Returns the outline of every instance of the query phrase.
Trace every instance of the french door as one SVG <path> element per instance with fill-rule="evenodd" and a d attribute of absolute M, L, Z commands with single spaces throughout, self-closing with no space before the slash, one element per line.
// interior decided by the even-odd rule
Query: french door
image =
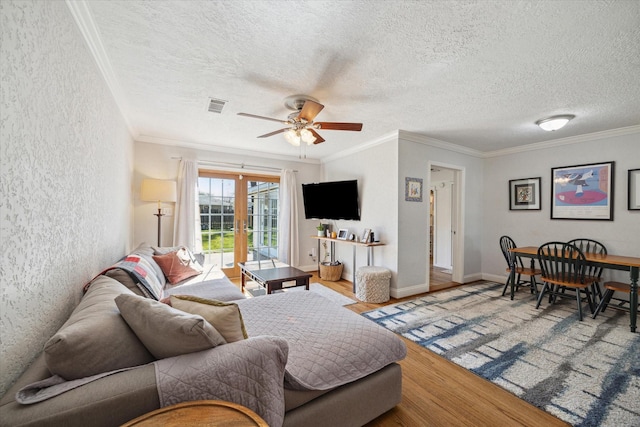
<path fill-rule="evenodd" d="M 228 277 L 236 277 L 240 276 L 239 262 L 277 258 L 279 191 L 279 177 L 270 176 L 208 171 L 200 170 L 198 182 L 203 251 L 206 263 L 219 266 Z"/>

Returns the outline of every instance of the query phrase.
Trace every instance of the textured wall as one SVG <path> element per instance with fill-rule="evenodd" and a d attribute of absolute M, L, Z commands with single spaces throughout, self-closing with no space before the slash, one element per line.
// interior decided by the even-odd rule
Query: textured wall
<path fill-rule="evenodd" d="M 0 395 L 42 350 L 45 342 L 63 322 L 80 299 L 82 285 L 100 271 L 121 257 L 129 247 L 131 207 L 132 141 L 116 106 L 64 2 L 27 1 L 11 2 L 3 0 L 0 5 L 2 38 L 0 65 L 1 69 L 0 208 L 1 231 L 0 298 Z"/>

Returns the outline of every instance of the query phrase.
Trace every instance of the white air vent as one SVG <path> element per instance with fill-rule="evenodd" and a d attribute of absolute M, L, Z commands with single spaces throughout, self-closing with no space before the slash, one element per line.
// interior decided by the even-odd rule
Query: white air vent
<path fill-rule="evenodd" d="M 208 111 L 214 113 L 221 114 L 222 110 L 225 105 L 227 101 L 213 98 L 209 99 Z"/>

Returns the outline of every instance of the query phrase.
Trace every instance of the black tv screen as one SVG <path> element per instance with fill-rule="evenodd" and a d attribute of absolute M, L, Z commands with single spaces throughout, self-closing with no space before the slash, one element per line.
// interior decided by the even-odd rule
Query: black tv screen
<path fill-rule="evenodd" d="M 305 214 L 306 219 L 326 219 L 335 220 L 339 219 L 352 220 L 360 220 L 357 180 L 350 180 L 346 181 L 342 181 L 302 184 L 303 195 Z"/>

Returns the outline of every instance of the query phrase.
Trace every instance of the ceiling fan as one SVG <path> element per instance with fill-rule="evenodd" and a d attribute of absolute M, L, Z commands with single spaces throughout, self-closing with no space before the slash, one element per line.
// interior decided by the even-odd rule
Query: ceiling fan
<path fill-rule="evenodd" d="M 246 113 L 238 113 L 238 115 L 243 116 L 279 122 L 289 126 L 279 130 L 258 136 L 258 138 L 266 138 L 283 132 L 285 139 L 294 146 L 299 146 L 302 141 L 308 145 L 321 143 L 326 140 L 318 134 L 317 130 L 332 130 L 361 131 L 363 123 L 326 122 L 314 122 L 314 118 L 321 112 L 325 105 L 320 104 L 316 99 L 306 95 L 293 95 L 285 99 L 285 107 L 293 111 L 286 120 L 283 120 L 267 117 Z"/>

